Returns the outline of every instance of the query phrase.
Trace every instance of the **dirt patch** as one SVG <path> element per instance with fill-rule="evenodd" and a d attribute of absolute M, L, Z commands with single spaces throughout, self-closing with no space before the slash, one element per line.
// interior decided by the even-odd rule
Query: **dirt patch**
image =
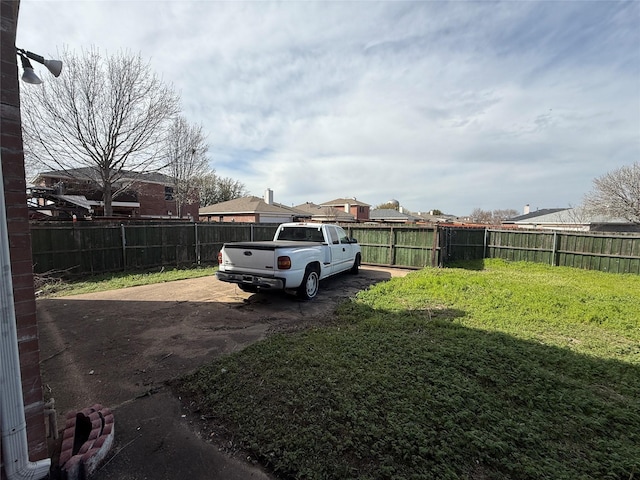
<path fill-rule="evenodd" d="M 285 293 L 251 294 L 243 292 L 235 286 L 210 277 L 119 290 L 37 301 L 42 376 L 47 397 L 54 397 L 59 415 L 97 403 L 113 408 L 154 391 L 168 380 L 189 372 L 220 355 L 239 350 L 275 331 L 290 331 L 330 322 L 335 308 L 340 302 L 375 283 L 406 274 L 407 270 L 363 267 L 359 275 L 343 274 L 322 282 L 319 296 L 311 302 L 305 302 Z"/>

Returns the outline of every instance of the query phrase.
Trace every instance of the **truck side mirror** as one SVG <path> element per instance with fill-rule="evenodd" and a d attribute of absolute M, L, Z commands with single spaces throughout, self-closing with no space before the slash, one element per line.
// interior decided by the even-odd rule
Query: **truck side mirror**
<path fill-rule="evenodd" d="M 357 239 L 353 238 L 351 238 L 350 241 L 350 243 L 358 243 Z"/>

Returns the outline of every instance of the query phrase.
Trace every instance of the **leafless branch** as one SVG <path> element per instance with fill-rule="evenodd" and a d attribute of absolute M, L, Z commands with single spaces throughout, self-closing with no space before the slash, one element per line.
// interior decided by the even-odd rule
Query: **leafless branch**
<path fill-rule="evenodd" d="M 62 55 L 65 67 L 61 76 L 54 82 L 48 82 L 39 89 L 31 89 L 22 98 L 23 129 L 28 162 L 52 170 L 74 171 L 81 168 L 97 181 L 104 194 L 105 214 L 110 216 L 112 196 L 120 191 L 115 185 L 127 171 L 143 172 L 159 167 L 165 154 L 163 148 L 168 122 L 178 113 L 179 99 L 173 88 L 164 84 L 139 55 L 123 52 L 107 56 L 102 56 L 96 47 L 78 54 L 65 50 Z"/>

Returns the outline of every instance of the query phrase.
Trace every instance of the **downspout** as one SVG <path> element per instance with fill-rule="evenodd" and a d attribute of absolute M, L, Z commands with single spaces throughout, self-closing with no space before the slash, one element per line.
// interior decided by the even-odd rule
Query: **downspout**
<path fill-rule="evenodd" d="M 22 388 L 12 281 L 3 175 L 0 162 L 0 311 L 0 426 L 2 438 L 2 460 L 7 480 L 32 480 L 44 478 L 49 472 L 51 462 L 49 458 L 30 463 L 29 458 L 23 395 Z"/>

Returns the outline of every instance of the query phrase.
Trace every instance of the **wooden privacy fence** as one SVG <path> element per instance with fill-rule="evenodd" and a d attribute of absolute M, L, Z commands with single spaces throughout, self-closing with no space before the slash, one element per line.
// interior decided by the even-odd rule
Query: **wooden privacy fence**
<path fill-rule="evenodd" d="M 640 274 L 640 235 L 607 234 L 583 232 L 549 231 L 520 231 L 487 229 L 485 244 L 485 257 L 538 262 L 558 266 L 565 266 L 616 273 L 631 273 Z"/>
<path fill-rule="evenodd" d="M 343 225 L 349 236 L 357 239 L 361 246 L 363 264 L 416 268 L 422 268 L 426 266 L 436 266 L 440 264 L 440 251 L 439 230 L 435 227 L 407 226 Z"/>
<path fill-rule="evenodd" d="M 580 232 L 516 230 L 431 226 L 396 226 L 351 224 L 343 226 L 351 237 L 357 238 L 362 248 L 362 260 L 364 264 L 413 268 L 422 268 L 426 266 L 445 266 L 455 262 L 488 258 L 502 258 L 508 260 L 521 260 L 619 273 L 640 273 L 640 235 L 627 235 Z M 140 224 L 105 225 L 89 223 L 59 225 L 33 224 L 31 228 L 34 273 L 65 272 L 71 275 L 92 274 L 116 271 L 136 270 L 164 266 L 217 265 L 217 253 L 225 242 L 268 240 L 273 238 L 277 224 L 201 223 Z"/>
<path fill-rule="evenodd" d="M 69 274 L 94 274 L 106 272 L 134 270 L 163 266 L 217 265 L 217 253 L 225 242 L 238 241 L 264 240 L 273 238 L 277 225 L 270 224 L 174 223 L 170 224 L 108 225 L 80 223 L 68 225 L 43 225 L 33 224 L 31 228 L 34 273 L 65 272 Z"/>

